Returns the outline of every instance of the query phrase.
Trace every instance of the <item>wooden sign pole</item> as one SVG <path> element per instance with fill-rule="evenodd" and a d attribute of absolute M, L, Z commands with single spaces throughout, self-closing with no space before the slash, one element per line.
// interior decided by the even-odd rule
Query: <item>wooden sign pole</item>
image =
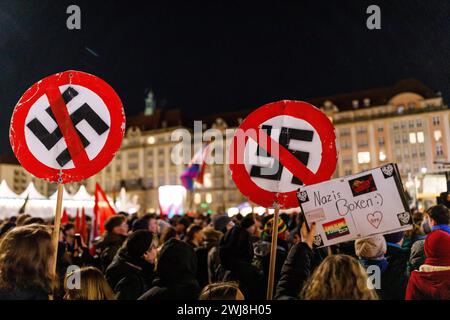
<path fill-rule="evenodd" d="M 267 294 L 267 300 L 272 300 L 273 296 L 274 283 L 275 269 L 276 257 L 277 249 L 278 227 L 279 211 L 279 207 L 278 203 L 274 203 L 274 211 L 272 235 L 271 250 L 268 281 Z"/>
<path fill-rule="evenodd" d="M 54 249 L 54 255 L 52 261 L 52 270 L 56 276 L 57 256 L 58 246 L 60 230 L 61 220 L 62 203 L 63 195 L 63 184 L 59 183 L 61 184 L 58 184 L 56 209 L 54 223 L 54 228 L 52 237 L 52 241 Z"/>

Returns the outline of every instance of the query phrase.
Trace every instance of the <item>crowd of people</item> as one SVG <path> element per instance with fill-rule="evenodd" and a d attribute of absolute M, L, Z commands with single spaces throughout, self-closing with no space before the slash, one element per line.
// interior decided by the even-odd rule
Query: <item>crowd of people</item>
<path fill-rule="evenodd" d="M 51 263 L 55 248 L 52 243 L 52 222 L 24 214 L 8 218 L 0 225 L 0 300 L 37 300 L 54 299 L 77 300 L 219 300 L 265 300 L 268 284 L 272 233 L 274 222 L 278 231 L 273 298 L 283 300 L 304 299 L 309 300 L 332 299 L 396 300 L 411 299 L 450 299 L 450 213 L 447 207 L 438 205 L 430 208 L 424 213 L 413 211 L 413 230 L 369 237 L 325 248 L 314 248 L 315 223 L 308 228 L 299 213 L 281 214 L 277 222 L 271 215 L 237 215 L 231 218 L 224 214 L 205 215 L 201 214 L 178 216 L 169 219 L 150 214 L 139 217 L 121 212 L 109 218 L 104 225 L 106 232 L 98 239 L 85 239 L 78 234 L 72 222 L 62 225 L 57 254 L 57 267 L 54 273 Z M 379 278 L 373 270 L 379 270 Z"/>

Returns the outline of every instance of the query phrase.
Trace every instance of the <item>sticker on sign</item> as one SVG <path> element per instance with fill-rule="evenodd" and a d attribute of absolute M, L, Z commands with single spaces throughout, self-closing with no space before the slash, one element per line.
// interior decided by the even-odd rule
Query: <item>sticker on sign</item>
<path fill-rule="evenodd" d="M 299 186 L 320 182 L 329 179 L 335 170 L 337 159 L 334 128 L 327 116 L 322 111 L 305 102 L 284 100 L 263 106 L 251 113 L 236 131 L 230 149 L 230 168 L 233 179 L 240 191 L 252 201 L 262 206 L 271 207 L 276 203 L 282 208 L 289 208 L 298 206 L 295 194 Z"/>

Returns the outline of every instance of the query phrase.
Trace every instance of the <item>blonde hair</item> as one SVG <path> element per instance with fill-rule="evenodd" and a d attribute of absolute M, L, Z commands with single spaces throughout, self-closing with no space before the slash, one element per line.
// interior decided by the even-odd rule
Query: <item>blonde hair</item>
<path fill-rule="evenodd" d="M 78 270 L 66 275 L 64 282 L 65 292 L 64 300 L 116 300 L 115 295 L 108 283 L 101 272 L 101 271 L 94 267 L 84 267 Z M 69 289 L 67 286 L 68 281 L 68 277 L 72 276 L 76 273 L 79 273 L 80 281 L 80 289 Z"/>
<path fill-rule="evenodd" d="M 379 300 L 375 290 L 368 288 L 368 278 L 365 270 L 356 259 L 347 255 L 339 254 L 329 256 L 320 264 L 302 290 L 301 297 L 306 300 Z"/>

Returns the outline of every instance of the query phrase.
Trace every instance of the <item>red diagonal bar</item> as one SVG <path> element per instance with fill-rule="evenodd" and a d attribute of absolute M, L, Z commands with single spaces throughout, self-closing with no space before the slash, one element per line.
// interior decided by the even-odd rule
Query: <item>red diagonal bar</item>
<path fill-rule="evenodd" d="M 75 167 L 81 167 L 89 162 L 89 160 L 81 140 L 79 137 L 68 112 L 68 110 L 60 91 L 58 85 L 50 85 L 46 90 L 46 95 L 49 101 L 52 112 L 56 120 L 58 126 L 65 140 L 69 152 L 74 163 Z"/>
<path fill-rule="evenodd" d="M 260 147 L 261 147 L 274 158 L 275 158 L 286 168 L 295 176 L 301 180 L 306 185 L 314 183 L 314 179 L 315 175 L 311 170 L 300 161 L 288 150 L 282 146 L 265 133 L 264 130 L 259 129 L 256 139 L 251 134 L 249 137 L 256 141 Z M 261 143 L 262 140 L 265 143 Z"/>

